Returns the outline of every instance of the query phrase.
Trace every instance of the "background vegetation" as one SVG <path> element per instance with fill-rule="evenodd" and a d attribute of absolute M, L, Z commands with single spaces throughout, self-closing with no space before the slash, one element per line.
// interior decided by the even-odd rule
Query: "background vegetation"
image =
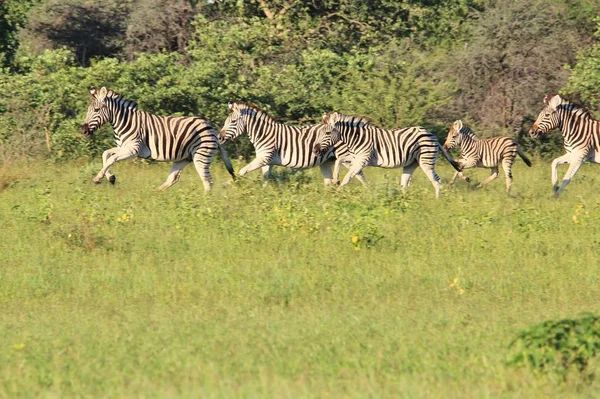
<path fill-rule="evenodd" d="M 88 86 L 108 86 L 138 101 L 143 110 L 164 114 L 204 115 L 218 126 L 224 121 L 227 101 L 246 99 L 262 105 L 278 119 L 292 123 L 314 122 L 324 111 L 333 109 L 367 116 L 384 126 L 424 125 L 442 136 L 453 119 L 462 118 L 484 136 L 503 134 L 520 136 L 540 109 L 540 99 L 552 89 L 574 94 L 579 102 L 595 110 L 600 106 L 598 97 L 600 29 L 597 19 L 600 4 L 593 0 L 521 0 L 509 2 L 489 0 L 393 1 L 330 0 L 319 2 L 288 0 L 226 0 L 210 1 L 164 0 L 91 1 L 87 0 L 6 0 L 0 4 L 0 141 L 0 161 L 10 156 L 42 156 L 58 159 L 95 155 L 106 143 L 84 141 L 77 131 L 85 113 Z M 555 137 L 538 148 L 542 154 L 559 150 L 561 141 Z M 248 157 L 248 144 L 243 142 L 228 150 Z"/>

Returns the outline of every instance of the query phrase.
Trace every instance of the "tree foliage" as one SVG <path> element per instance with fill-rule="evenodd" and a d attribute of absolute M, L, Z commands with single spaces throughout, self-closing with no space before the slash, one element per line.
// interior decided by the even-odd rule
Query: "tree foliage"
<path fill-rule="evenodd" d="M 321 2 L 292 0 L 230 0 L 208 1 L 174 0 L 137 0 L 96 2 L 89 0 L 10 0 L 0 4 L 0 26 L 9 28 L 2 32 L 1 61 L 12 69 L 0 71 L 0 153 L 48 154 L 56 158 L 98 154 L 99 144 L 81 139 L 78 128 L 87 106 L 89 85 L 107 86 L 137 101 L 141 109 L 162 114 L 202 115 L 218 126 L 227 116 L 227 101 L 242 100 L 255 101 L 280 121 L 295 124 L 316 123 L 324 111 L 336 110 L 363 115 L 385 127 L 423 125 L 441 135 L 447 131 L 447 124 L 458 118 L 465 119 L 484 137 L 503 129 L 515 134 L 526 129 L 541 105 L 539 101 L 550 89 L 577 92 L 590 105 L 598 106 L 598 38 L 591 37 L 591 15 L 597 8 L 593 0 L 581 0 L 582 8 L 572 7 L 573 0 L 499 2 L 491 0 L 412 0 L 368 2 L 360 0 L 326 0 Z M 246 155 L 251 151 L 244 143 L 231 151 Z M 553 141 L 539 148 L 546 152 L 561 146 Z M 569 86 L 564 86 L 570 73 Z"/>

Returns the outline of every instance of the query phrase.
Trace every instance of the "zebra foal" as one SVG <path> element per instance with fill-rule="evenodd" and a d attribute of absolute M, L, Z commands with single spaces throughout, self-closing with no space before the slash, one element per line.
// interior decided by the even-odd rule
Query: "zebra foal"
<path fill-rule="evenodd" d="M 508 194 L 512 186 L 512 166 L 516 158 L 517 154 L 523 159 L 527 166 L 531 167 L 531 162 L 520 150 L 515 140 L 504 136 L 487 139 L 479 139 L 470 128 L 464 127 L 461 120 L 456 120 L 448 132 L 443 148 L 449 150 L 456 146 L 459 146 L 461 159 L 458 161 L 462 169 L 477 167 L 481 167 L 490 168 L 492 172 L 490 176 L 478 185 L 479 188 L 496 179 L 499 175 L 498 166 L 502 165 L 506 178 L 506 190 Z M 457 171 L 452 178 L 449 184 L 453 184 L 458 176 L 469 183 L 469 178 L 464 176 L 462 172 Z"/>
<path fill-rule="evenodd" d="M 168 178 L 158 189 L 165 189 L 176 183 L 179 179 L 181 172 L 189 163 L 193 162 L 206 191 L 210 190 L 213 182 L 209 168 L 216 151 L 220 151 L 226 167 L 231 176 L 235 178 L 234 171 L 226 152 L 219 144 L 215 129 L 205 120 L 198 117 L 183 117 L 159 116 L 138 110 L 135 102 L 125 98 L 104 86 L 99 90 L 93 88 L 89 91 L 92 97 L 82 129 L 83 134 L 89 138 L 103 124 L 110 123 L 114 131 L 115 147 L 107 150 L 102 154 L 103 166 L 92 182 L 99 185 L 104 176 L 114 185 L 116 178 L 110 171 L 110 167 L 116 162 L 136 157 L 164 161 L 174 161 Z"/>
<path fill-rule="evenodd" d="M 584 162 L 588 161 L 600 163 L 600 121 L 593 118 L 590 112 L 573 104 L 556 94 L 549 94 L 544 99 L 545 106 L 539 114 L 535 122 L 529 131 L 530 136 L 536 138 L 556 128 L 562 132 L 566 154 L 553 160 L 552 165 L 552 183 L 556 198 L 561 194 Z M 569 167 L 559 187 L 558 183 L 558 165 L 569 162 Z"/>
<path fill-rule="evenodd" d="M 375 166 L 387 168 L 403 168 L 401 180 L 401 186 L 404 191 L 409 187 L 412 174 L 419 166 L 434 186 L 436 199 L 440 196 L 441 184 L 440 179 L 435 170 L 436 160 L 440 151 L 456 170 L 460 172 L 460 167 L 440 145 L 435 136 L 422 127 L 412 127 L 387 130 L 368 124 L 355 124 L 356 117 L 346 115 L 336 112 L 331 112 L 324 117 L 323 122 L 328 127 L 320 130 L 320 135 L 313 148 L 314 154 L 322 154 L 341 142 L 347 146 L 351 161 L 348 173 L 344 177 L 340 187 L 346 185 L 352 177 L 361 172 L 365 166 Z"/>
<path fill-rule="evenodd" d="M 244 102 L 234 102 L 228 104 L 229 114 L 219 134 L 221 145 L 246 133 L 255 149 L 256 158 L 238 172 L 240 177 L 261 167 L 263 174 L 263 185 L 266 185 L 273 164 L 296 169 L 304 169 L 319 166 L 326 185 L 336 181 L 340 163 L 346 164 L 348 155 L 347 148 L 343 145 L 332 147 L 327 151 L 317 154 L 313 154 L 312 149 L 320 130 L 325 126 L 321 124 L 301 127 L 297 126 L 291 126 L 277 122 L 270 116 L 256 105 Z M 362 173 L 356 176 L 363 184 L 367 184 Z M 334 173 L 332 173 L 332 158 L 337 157 Z"/>

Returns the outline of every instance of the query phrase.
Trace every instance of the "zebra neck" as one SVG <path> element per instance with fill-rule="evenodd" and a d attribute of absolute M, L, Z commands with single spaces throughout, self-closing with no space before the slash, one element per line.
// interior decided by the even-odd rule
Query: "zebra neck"
<path fill-rule="evenodd" d="M 124 133 L 131 130 L 131 128 L 135 123 L 131 120 L 135 113 L 143 112 L 119 106 L 120 105 L 116 103 L 114 107 L 109 107 L 109 113 L 110 111 L 109 119 L 110 123 L 113 128 L 116 137 L 120 137 Z"/>
<path fill-rule="evenodd" d="M 274 126 L 281 125 L 262 115 L 260 116 L 250 117 L 244 118 L 245 126 L 240 126 L 240 128 L 244 129 L 246 134 L 248 134 L 250 140 L 253 144 L 259 139 L 265 136 L 265 133 L 269 133 L 270 129 L 268 128 Z"/>
<path fill-rule="evenodd" d="M 592 118 L 587 112 L 577 108 L 571 108 L 571 104 L 566 104 L 567 106 L 559 113 L 557 118 L 558 125 L 557 127 L 563 135 L 565 140 L 569 140 L 574 135 L 585 129 L 586 132 L 598 134 L 600 133 L 600 122 Z"/>

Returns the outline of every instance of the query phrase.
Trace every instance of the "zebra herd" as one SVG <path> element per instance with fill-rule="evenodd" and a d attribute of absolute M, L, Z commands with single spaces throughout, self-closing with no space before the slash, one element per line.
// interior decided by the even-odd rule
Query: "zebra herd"
<path fill-rule="evenodd" d="M 296 169 L 301 169 L 319 166 L 326 185 L 339 182 L 339 170 L 341 165 L 349 169 L 339 187 L 345 186 L 354 176 L 365 186 L 364 167 L 403 168 L 401 186 L 404 191 L 409 187 L 413 173 L 419 166 L 434 186 L 436 198 L 440 196 L 441 180 L 434 169 L 439 153 L 457 170 L 449 183 L 453 184 L 457 177 L 469 181 L 462 173 L 463 169 L 474 167 L 489 167 L 493 173 L 478 186 L 482 186 L 498 177 L 498 166 L 502 166 L 506 176 L 506 191 L 510 192 L 512 184 L 512 166 L 518 154 L 529 167 L 532 163 L 518 148 L 516 141 L 506 136 L 484 140 L 479 138 L 459 120 L 452 124 L 443 147 L 432 133 L 421 127 L 386 129 L 379 128 L 364 118 L 333 112 L 325 114 L 321 124 L 299 127 L 279 123 L 257 106 L 246 102 L 229 103 L 229 114 L 219 135 L 210 122 L 198 117 L 159 116 L 138 110 L 136 103 L 106 88 L 90 90 L 92 98 L 81 132 L 89 137 L 102 125 L 110 123 L 114 131 L 115 147 L 104 151 L 102 168 L 92 181 L 98 185 L 105 176 L 114 185 L 117 177 L 109 171 L 115 162 L 135 157 L 174 162 L 168 177 L 159 189 L 166 189 L 177 182 L 183 169 L 192 161 L 207 192 L 213 183 L 209 168 L 215 153 L 219 150 L 228 171 L 232 177 L 236 177 L 231 163 L 222 144 L 246 134 L 255 148 L 256 158 L 238 172 L 240 177 L 261 167 L 264 185 L 274 164 Z M 555 94 L 544 97 L 545 105 L 529 132 L 530 137 L 536 137 L 558 127 L 563 132 L 566 154 L 552 161 L 552 180 L 555 196 L 559 195 L 585 161 L 600 163 L 600 122 L 593 119 L 590 113 Z M 560 186 L 558 185 L 557 166 L 569 162 L 569 168 Z M 447 150 L 459 146 L 461 158 L 453 160 Z"/>

